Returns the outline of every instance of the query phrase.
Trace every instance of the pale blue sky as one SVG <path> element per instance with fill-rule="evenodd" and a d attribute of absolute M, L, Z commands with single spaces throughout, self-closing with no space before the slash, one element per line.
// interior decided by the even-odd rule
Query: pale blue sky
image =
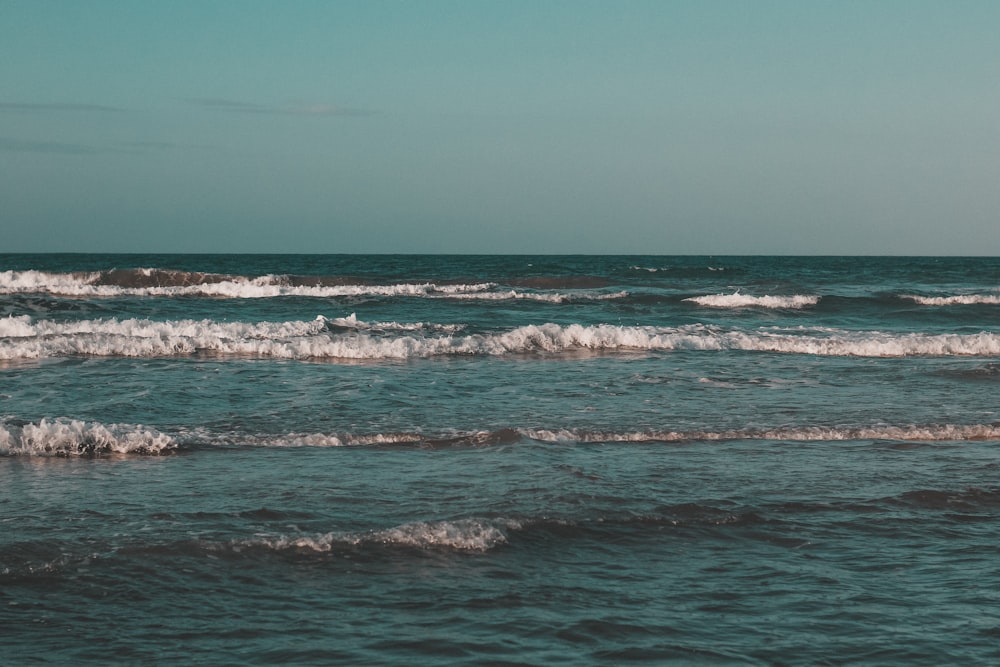
<path fill-rule="evenodd" d="M 759 254 L 1000 254 L 1000 1 L 841 1 L 532 1 L 184 2 L 0 0 L 0 251 L 223 252 L 524 252 Z"/>

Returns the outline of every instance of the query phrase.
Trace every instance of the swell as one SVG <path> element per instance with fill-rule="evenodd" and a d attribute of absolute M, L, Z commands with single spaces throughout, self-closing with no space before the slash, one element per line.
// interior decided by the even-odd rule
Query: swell
<path fill-rule="evenodd" d="M 116 527 L 114 538 L 90 536 L 85 540 L 52 538 L 11 541 L 0 546 L 0 583 L 15 583 L 30 580 L 54 580 L 82 568 L 104 570 L 112 561 L 124 561 L 128 573 L 137 562 L 150 569 L 161 559 L 175 565 L 185 559 L 259 560 L 269 557 L 292 560 L 333 558 L 354 568 L 357 563 L 445 553 L 474 556 L 506 548 L 530 548 L 535 543 L 558 544 L 565 548 L 588 541 L 601 545 L 602 550 L 627 549 L 675 530 L 689 539 L 697 533 L 708 539 L 755 539 L 796 548 L 809 544 L 800 534 L 804 525 L 816 526 L 848 522 L 860 531 L 893 531 L 898 535 L 908 534 L 900 523 L 917 522 L 921 536 L 957 525 L 994 516 L 1000 505 L 1000 487 L 968 487 L 964 488 L 916 488 L 885 497 L 872 498 L 801 500 L 779 499 L 751 505 L 728 500 L 706 502 L 699 499 L 631 510 L 579 509 L 568 514 L 543 512 L 419 520 L 361 530 L 301 531 L 287 524 L 289 513 L 262 508 L 234 515 L 180 517 L 171 513 L 150 515 L 150 520 L 171 522 L 226 518 L 231 538 L 202 533 L 203 537 L 171 539 L 155 532 L 128 534 Z M 92 519 L 118 522 L 121 517 L 94 513 Z M 621 498 L 623 506 L 635 499 Z"/>
<path fill-rule="evenodd" d="M 263 322 L 220 322 L 205 320 L 96 319 L 67 322 L 40 320 L 24 315 L 0 319 L 0 359 L 11 360 L 70 356 L 127 357 L 164 357 L 187 356 L 199 353 L 291 359 L 343 360 L 397 360 L 443 356 L 549 355 L 587 353 L 702 351 L 733 351 L 830 356 L 883 357 L 933 356 L 1000 356 L 1000 334 L 985 331 L 969 334 L 892 333 L 804 327 L 743 329 L 700 325 L 673 327 L 555 324 L 528 325 L 488 334 L 457 335 L 445 325 L 392 323 L 366 328 L 356 319 L 331 320 L 321 316 L 311 321 Z"/>

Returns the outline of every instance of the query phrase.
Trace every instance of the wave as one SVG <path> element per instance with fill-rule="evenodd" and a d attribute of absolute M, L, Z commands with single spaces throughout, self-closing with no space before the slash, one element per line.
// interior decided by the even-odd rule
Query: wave
<path fill-rule="evenodd" d="M 162 454 L 176 449 L 177 443 L 172 437 L 156 430 L 139 425 L 89 423 L 77 420 L 57 420 L 49 421 L 44 419 L 37 423 L 15 424 L 0 424 L 0 454 L 20 456 L 54 456 L 59 457 L 82 456 L 93 456 L 107 454 Z"/>
<path fill-rule="evenodd" d="M 459 294 L 449 294 L 448 298 L 472 300 L 529 300 L 553 303 L 564 303 L 576 300 L 611 300 L 627 298 L 630 293 L 626 291 L 619 291 L 611 293 L 586 292 L 564 293 L 519 292 L 514 290 L 495 292 L 482 292 Z"/>
<path fill-rule="evenodd" d="M 316 318 L 325 324 L 325 328 L 330 332 L 347 331 L 427 331 L 459 332 L 465 328 L 465 324 L 439 324 L 416 322 L 418 323 L 382 322 L 365 322 L 357 319 L 356 312 L 346 317 L 329 319 L 321 315 Z"/>
<path fill-rule="evenodd" d="M 545 429 L 524 427 L 434 434 L 412 433 L 342 434 L 309 433 L 274 436 L 246 436 L 202 437 L 202 445 L 220 444 L 265 447 L 336 447 L 397 445 L 427 448 L 450 447 L 486 447 L 510 444 L 526 440 L 552 444 L 580 443 L 595 444 L 638 443 L 686 443 L 749 440 L 768 440 L 810 442 L 862 441 L 906 441 L 927 442 L 1000 440 L 1000 424 L 927 424 L 923 425 L 813 426 L 713 430 L 709 429 L 672 430 L 605 431 L 581 429 Z"/>
<path fill-rule="evenodd" d="M 582 290 L 570 291 L 566 293 L 497 289 L 498 283 L 486 282 L 465 284 L 433 283 L 368 284 L 355 278 L 269 275 L 255 277 L 143 268 L 97 272 L 51 273 L 36 271 L 0 271 L 0 294 L 46 294 L 75 297 L 97 297 L 108 298 L 128 296 L 161 297 L 193 296 L 238 299 L 259 299 L 285 297 L 333 298 L 342 297 L 416 297 L 449 299 L 530 300 L 557 303 L 578 300 L 602 300 L 628 297 L 627 292 L 608 293 Z"/>
<path fill-rule="evenodd" d="M 608 432 L 581 430 L 563 430 L 527 429 L 522 431 L 525 437 L 544 442 L 620 443 L 625 442 L 687 442 L 749 440 L 776 440 L 816 442 L 829 441 L 882 440 L 917 441 L 976 441 L 1000 439 L 1000 424 L 976 424 L 970 425 L 933 424 L 904 426 L 881 425 L 853 427 L 802 426 L 771 429 L 692 430 L 683 431 L 655 430 L 628 432 Z"/>
<path fill-rule="evenodd" d="M 638 271 L 652 273 L 687 273 L 696 274 L 704 272 L 716 272 L 727 271 L 726 267 L 721 266 L 689 267 L 666 266 L 660 267 L 648 267 L 636 265 L 632 265 L 628 268 L 633 271 Z"/>
<path fill-rule="evenodd" d="M 403 547 L 421 549 L 443 549 L 482 552 L 507 543 L 506 530 L 521 527 L 518 522 L 509 520 L 459 519 L 452 521 L 413 522 L 386 529 L 363 532 L 332 532 L 323 534 L 291 536 L 262 536 L 229 542 L 229 547 L 238 552 L 248 549 L 265 549 L 286 552 L 304 552 L 327 553 L 344 547 L 373 546 Z"/>
<path fill-rule="evenodd" d="M 972 487 L 960 490 L 921 489 L 907 492 L 895 497 L 882 499 L 883 502 L 926 509 L 944 509 L 967 512 L 987 509 L 994 510 L 1000 506 L 1000 489 Z"/>
<path fill-rule="evenodd" d="M 936 374 L 948 377 L 967 381 L 982 382 L 992 382 L 1000 380 L 1000 364 L 994 363 L 990 363 L 980 366 L 971 368 L 949 369 L 936 370 Z"/>
<path fill-rule="evenodd" d="M 959 295 L 940 297 L 933 297 L 914 295 L 903 295 L 902 298 L 911 300 L 921 305 L 934 306 L 969 305 L 1000 305 L 1000 294 L 969 294 L 967 295 Z"/>
<path fill-rule="evenodd" d="M 325 282 L 319 279 L 312 283 L 283 276 L 269 275 L 254 277 L 167 271 L 156 269 L 138 269 L 128 272 L 129 280 L 107 281 L 108 272 L 55 274 L 35 271 L 0 271 L 0 293 L 8 294 L 29 293 L 46 293 L 55 295 L 80 297 L 161 296 L 199 296 L 229 298 L 267 298 L 297 296 L 302 297 L 410 296 L 443 297 L 483 292 L 496 286 L 492 283 L 460 284 L 409 283 L 387 285 L 345 284 L 332 280 Z M 171 276 L 160 280 L 141 280 L 136 277 L 151 276 Z"/>
<path fill-rule="evenodd" d="M 709 295 L 687 298 L 683 301 L 693 302 L 701 306 L 719 308 L 737 308 L 758 307 L 776 309 L 798 309 L 817 305 L 820 300 L 819 296 L 798 295 L 780 296 L 755 296 L 743 294 L 738 291 L 732 294 L 723 294 Z"/>
<path fill-rule="evenodd" d="M 874 441 L 925 442 L 1000 440 L 1000 424 L 951 424 L 781 427 L 777 428 L 714 429 L 610 431 L 579 429 L 553 429 L 521 427 L 492 430 L 453 431 L 432 434 L 413 432 L 248 434 L 210 432 L 201 428 L 184 429 L 169 433 L 142 425 L 102 423 L 60 418 L 32 423 L 0 423 L 0 455 L 55 457 L 96 456 L 115 454 L 151 455 L 169 454 L 185 449 L 215 447 L 283 448 L 288 447 L 364 447 L 475 448 L 507 445 L 528 441 L 553 444 L 580 443 L 606 444 L 627 443 L 688 443 L 754 440 L 797 441 L 803 442 Z"/>
<path fill-rule="evenodd" d="M 69 356 L 140 357 L 187 356 L 200 353 L 308 360 L 396 360 L 442 356 L 494 356 L 536 354 L 684 351 L 742 351 L 831 356 L 886 357 L 929 356 L 1000 356 L 1000 334 L 985 332 L 974 334 L 893 334 L 880 332 L 798 328 L 726 329 L 698 324 L 674 328 L 635 326 L 559 324 L 526 325 L 500 333 L 467 335 L 424 335 L 417 329 L 405 330 L 409 325 L 387 322 L 385 329 L 403 329 L 403 335 L 388 336 L 363 328 L 356 319 L 329 320 L 322 315 L 311 321 L 265 322 L 252 323 L 199 320 L 96 319 L 69 322 L 33 319 L 25 315 L 0 318 L 0 360 L 30 359 Z M 424 328 L 445 327 L 450 325 L 419 325 Z"/>

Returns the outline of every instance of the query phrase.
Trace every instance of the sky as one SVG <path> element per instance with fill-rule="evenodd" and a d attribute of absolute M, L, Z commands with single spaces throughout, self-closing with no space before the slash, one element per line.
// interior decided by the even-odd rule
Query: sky
<path fill-rule="evenodd" d="M 214 1 L 0 0 L 0 252 L 182 252 L 1000 255 L 1000 3 L 993 0 L 791 0 L 604 0 Z"/>

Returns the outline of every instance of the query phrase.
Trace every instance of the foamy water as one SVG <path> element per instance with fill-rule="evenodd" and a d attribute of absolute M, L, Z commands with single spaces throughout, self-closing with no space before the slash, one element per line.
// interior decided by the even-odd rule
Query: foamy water
<path fill-rule="evenodd" d="M 990 305 L 996 305 L 1000 304 L 1000 294 L 970 294 L 966 295 L 939 296 L 935 297 L 910 295 L 904 297 L 912 300 L 921 305 L 936 306 L 971 305 L 981 304 Z"/>
<path fill-rule="evenodd" d="M 821 336 L 794 329 L 725 330 L 698 325 L 676 328 L 541 324 L 524 326 L 490 335 L 433 335 L 438 331 L 459 331 L 463 325 L 385 322 L 370 326 L 348 318 L 328 319 L 322 316 L 310 321 L 247 323 L 242 322 L 121 320 L 109 319 L 68 322 L 36 321 L 26 315 L 0 320 L 0 359 L 28 359 L 76 355 L 129 357 L 185 356 L 200 352 L 294 359 L 400 359 L 474 355 L 553 354 L 576 351 L 722 351 L 731 350 L 829 356 L 889 357 L 922 356 L 994 356 L 1000 354 L 1000 335 L 989 332 L 970 334 L 892 334 L 875 331 L 821 331 Z M 329 332 L 328 323 L 360 332 L 347 336 Z M 363 332 L 375 328 L 403 333 L 391 336 L 374 336 Z M 422 330 L 432 331 L 432 335 L 414 335 Z"/>
<path fill-rule="evenodd" d="M 800 295 L 776 296 L 765 295 L 757 296 L 736 292 L 732 294 L 718 294 L 687 298 L 685 301 L 693 302 L 701 306 L 717 308 L 743 308 L 750 307 L 773 308 L 803 308 L 816 305 L 820 301 L 820 296 Z"/>

